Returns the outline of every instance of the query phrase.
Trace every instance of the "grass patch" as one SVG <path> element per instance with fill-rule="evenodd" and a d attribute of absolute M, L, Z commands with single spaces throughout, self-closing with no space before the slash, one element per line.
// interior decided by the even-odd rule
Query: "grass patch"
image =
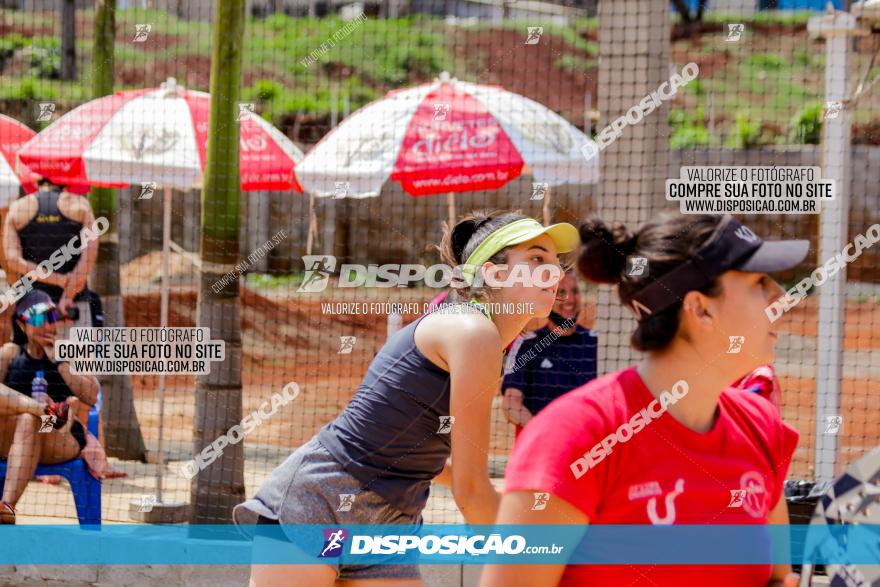
<path fill-rule="evenodd" d="M 669 143 L 670 149 L 691 149 L 697 147 L 706 147 L 711 144 L 712 138 L 703 119 L 702 109 L 697 107 L 695 112 L 679 109 L 671 109 L 668 116 L 668 123 L 671 129 Z"/>
<path fill-rule="evenodd" d="M 743 16 L 743 14 L 710 12 L 704 15 L 704 21 L 710 23 L 737 23 L 761 25 L 805 26 L 811 16 L 815 16 L 815 13 L 810 11 L 779 11 L 765 10 L 757 13 L 751 16 Z M 681 20 L 676 13 L 675 18 Z"/>
<path fill-rule="evenodd" d="M 806 68 L 824 68 L 825 62 L 825 57 L 824 53 L 817 53 L 802 49 L 797 49 L 793 55 L 793 62 L 796 66 L 800 66 Z"/>
<path fill-rule="evenodd" d="M 598 66 L 598 61 L 595 59 L 586 59 L 570 54 L 566 54 L 559 58 L 554 63 L 554 67 L 571 72 L 583 72 L 589 70 L 595 70 Z"/>
<path fill-rule="evenodd" d="M 598 44 L 584 39 L 578 31 L 585 29 L 578 27 L 562 26 L 554 24 L 536 23 L 532 20 L 510 20 L 497 24 L 481 23 L 475 26 L 475 30 L 496 30 L 500 28 L 515 31 L 522 34 L 523 44 L 527 36 L 528 27 L 543 26 L 542 39 L 550 36 L 559 37 L 567 44 L 572 47 L 585 52 L 592 56 L 598 56 Z M 587 30 L 597 30 L 589 28 L 589 22 L 597 19 L 579 19 L 585 22 Z"/>
<path fill-rule="evenodd" d="M 294 272 L 289 274 L 250 273 L 246 274 L 245 283 L 247 287 L 269 289 L 283 287 L 289 287 L 295 285 L 298 287 L 302 282 L 304 278 L 304 272 Z"/>
<path fill-rule="evenodd" d="M 454 60 L 447 46 L 447 37 L 442 30 L 414 29 L 409 19 L 383 20 L 369 20 L 359 23 L 347 36 L 334 38 L 347 23 L 339 19 L 295 19 L 282 15 L 275 15 L 260 26 L 255 25 L 245 40 L 245 53 L 247 61 L 286 76 L 314 77 L 323 68 L 336 64 L 358 71 L 363 77 L 391 86 L 405 85 L 414 76 L 429 77 L 445 70 L 454 70 Z M 310 63 L 312 57 L 316 63 Z"/>
<path fill-rule="evenodd" d="M 279 13 L 264 19 L 249 18 L 245 29 L 242 100 L 259 103 L 257 109 L 268 121 L 291 128 L 293 114 L 310 114 L 305 124 L 323 125 L 333 108 L 341 113 L 347 98 L 351 112 L 390 91 L 432 79 L 444 69 L 461 80 L 480 82 L 487 58 L 475 45 L 462 52 L 454 45 L 471 31 L 488 32 L 515 31 L 520 44 L 524 43 L 529 26 L 544 26 L 542 44 L 549 41 L 556 53 L 548 64 L 559 76 L 596 70 L 598 63 L 598 45 L 586 37 L 598 31 L 598 18 L 578 18 L 567 26 L 521 20 L 460 26 L 447 25 L 443 19 L 422 15 L 390 20 L 377 19 L 349 22 L 336 18 L 319 19 L 297 18 Z M 809 117 L 798 123 L 794 118 L 804 106 L 822 100 L 824 79 L 824 50 L 811 43 L 805 33 L 784 30 L 776 43 L 716 43 L 717 33 L 704 35 L 699 43 L 684 38 L 672 44 L 674 55 L 688 57 L 677 67 L 692 59 L 706 66 L 706 73 L 683 87 L 674 107 L 693 110 L 697 104 L 703 109 L 699 116 L 671 116 L 671 143 L 674 147 L 720 145 L 730 140 L 751 142 L 756 120 L 793 142 L 814 140 Z M 57 15 L 0 10 L 0 20 L 17 31 L 0 38 L 0 59 L 9 59 L 15 52 L 36 47 L 35 55 L 25 54 L 22 75 L 0 77 L 0 99 L 58 102 L 59 113 L 90 99 L 93 10 L 77 11 L 79 79 L 69 82 L 57 81 L 59 21 Z M 125 32 L 125 40 L 115 44 L 117 75 L 129 80 L 143 79 L 136 72 L 167 71 L 187 87 L 207 91 L 205 72 L 186 80 L 197 64 L 208 63 L 211 57 L 212 23 L 182 20 L 163 11 L 136 9 L 117 10 L 117 29 Z M 705 16 L 708 23 L 744 23 L 757 36 L 756 26 L 804 26 L 812 12 L 761 12 L 751 17 L 710 13 Z M 878 119 L 865 100 L 852 110 L 853 121 L 864 124 Z M 133 43 L 136 23 L 152 26 L 146 43 Z M 711 94 L 715 137 L 710 136 L 705 124 Z M 856 65 L 860 73 L 870 56 L 855 55 Z M 118 91 L 142 86 L 117 84 Z M 337 35 L 347 24 L 352 29 L 347 35 Z M 737 114 L 746 117 L 737 130 Z M 871 78 L 880 72 L 880 65 L 871 72 Z M 801 132 L 789 132 L 800 123 Z"/>
<path fill-rule="evenodd" d="M 91 96 L 91 88 L 81 82 L 65 82 L 58 80 L 50 80 L 36 79 L 32 77 L 20 78 L 13 78 L 5 76 L 0 76 L 0 99 L 6 100 L 43 101 L 50 101 L 61 102 L 72 107 L 89 100 Z M 59 104 L 59 113 L 63 110 Z"/>
<path fill-rule="evenodd" d="M 746 58 L 744 64 L 751 70 L 757 70 L 780 71 L 788 68 L 790 63 L 782 56 L 770 53 L 755 53 Z"/>

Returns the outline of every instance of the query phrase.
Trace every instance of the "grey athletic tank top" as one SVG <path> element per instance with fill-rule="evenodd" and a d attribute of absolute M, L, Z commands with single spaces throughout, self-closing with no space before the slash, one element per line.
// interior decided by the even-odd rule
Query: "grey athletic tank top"
<path fill-rule="evenodd" d="M 318 440 L 350 474 L 404 513 L 415 514 L 423 509 L 428 498 L 431 480 L 441 472 L 451 452 L 451 427 L 449 422 L 450 374 L 435 365 L 418 350 L 414 338 L 416 328 L 426 314 L 395 333 L 374 357 L 363 381 L 345 410 L 334 420 L 323 427 L 317 434 Z M 450 304 L 444 302 L 436 311 Z"/>

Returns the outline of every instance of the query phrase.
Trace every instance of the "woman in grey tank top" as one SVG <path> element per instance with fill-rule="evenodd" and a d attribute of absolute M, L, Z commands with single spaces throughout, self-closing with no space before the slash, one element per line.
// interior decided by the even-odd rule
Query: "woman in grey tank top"
<path fill-rule="evenodd" d="M 346 409 L 271 473 L 253 498 L 234 508 L 235 523 L 277 525 L 420 524 L 432 481 L 449 486 L 467 524 L 493 524 L 501 497 L 489 480 L 488 459 L 492 401 L 502 381 L 504 351 L 531 319 L 550 315 L 561 273 L 559 255 L 574 250 L 580 241 L 576 227 L 564 222 L 547 227 L 519 213 L 474 213 L 446 229 L 439 249 L 444 263 L 459 268 L 453 292 L 439 308 L 415 320 L 390 338 L 370 364 L 366 376 Z M 253 565 L 250 585 L 256 587 L 275 585 L 331 586 L 338 580 L 368 580 L 403 587 L 422 585 L 417 565 L 396 564 L 340 565 L 338 555 L 342 548 L 335 541 L 319 554 L 325 565 Z M 258 533 L 253 546 L 256 552 L 264 538 Z"/>

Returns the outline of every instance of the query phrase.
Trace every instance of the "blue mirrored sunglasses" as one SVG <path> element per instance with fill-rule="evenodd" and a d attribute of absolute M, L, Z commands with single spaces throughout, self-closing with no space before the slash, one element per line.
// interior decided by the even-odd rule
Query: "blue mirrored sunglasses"
<path fill-rule="evenodd" d="M 39 303 L 27 309 L 20 317 L 25 322 L 29 325 L 35 327 L 40 327 L 47 324 L 52 324 L 58 321 L 57 311 L 55 307 L 46 303 Z"/>

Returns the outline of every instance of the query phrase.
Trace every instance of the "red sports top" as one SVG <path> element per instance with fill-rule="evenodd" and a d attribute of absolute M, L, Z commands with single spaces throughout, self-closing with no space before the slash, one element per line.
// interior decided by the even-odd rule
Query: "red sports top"
<path fill-rule="evenodd" d="M 592 524 L 766 524 L 770 510 L 780 499 L 789 465 L 799 434 L 782 421 L 772 405 L 756 394 L 729 387 L 718 400 L 720 413 L 712 430 L 704 434 L 690 430 L 664 411 L 645 425 L 623 443 L 618 442 L 601 460 L 593 448 L 655 400 L 634 367 L 598 378 L 558 398 L 531 420 L 515 444 L 505 477 L 505 491 L 544 491 L 563 499 L 580 509 Z M 569 565 L 559 585 L 649 585 L 653 587 L 711 584 L 732 587 L 765 586 L 771 575 L 771 565 L 686 566 L 660 565 Z M 586 454 L 587 458 L 573 471 L 572 463 Z"/>

